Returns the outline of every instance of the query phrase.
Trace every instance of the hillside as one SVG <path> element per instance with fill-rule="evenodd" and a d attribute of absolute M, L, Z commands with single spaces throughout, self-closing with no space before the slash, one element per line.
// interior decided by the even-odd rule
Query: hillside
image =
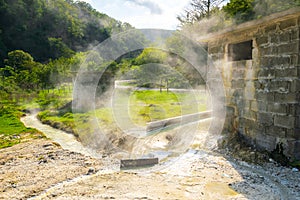
<path fill-rule="evenodd" d="M 8 52 L 19 49 L 29 53 L 33 57 L 35 61 L 42 62 L 46 62 L 50 59 L 56 59 L 60 57 L 70 57 L 77 51 L 85 51 L 91 44 L 100 42 L 106 39 L 113 33 L 132 28 L 130 24 L 118 21 L 104 14 L 97 11 L 85 2 L 69 0 L 0 0 L 0 65 L 2 65 L 4 60 L 7 56 Z"/>

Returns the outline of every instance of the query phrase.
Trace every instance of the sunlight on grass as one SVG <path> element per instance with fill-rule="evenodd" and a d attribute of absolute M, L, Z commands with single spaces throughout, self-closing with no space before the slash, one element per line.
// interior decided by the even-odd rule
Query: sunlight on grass
<path fill-rule="evenodd" d="M 143 91 L 136 91 L 132 93 L 129 98 L 129 114 L 134 123 L 142 126 L 146 125 L 147 122 L 159 120 L 189 114 L 195 113 L 207 110 L 206 99 L 207 99 L 206 95 L 199 95 L 195 96 L 192 92 L 170 92 L 162 91 L 164 92 L 149 90 L 145 90 Z"/>
<path fill-rule="evenodd" d="M 23 113 L 22 112 L 18 110 L 18 106 L 10 104 L 4 104 L 4 105 L 0 103 L 0 148 L 9 147 L 19 143 L 25 138 L 23 137 L 30 138 L 35 138 L 39 135 L 41 136 L 39 132 L 37 130 L 30 128 L 26 128 L 22 122 L 20 121 L 20 117 L 21 117 Z"/>

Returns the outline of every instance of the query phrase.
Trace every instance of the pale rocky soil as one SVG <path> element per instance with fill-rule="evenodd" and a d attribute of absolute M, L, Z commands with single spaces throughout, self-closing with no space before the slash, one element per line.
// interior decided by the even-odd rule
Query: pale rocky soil
<path fill-rule="evenodd" d="M 119 199 L 164 199 L 169 200 L 180 199 L 235 199 L 244 200 L 249 199 L 266 200 L 292 200 L 300 199 L 300 174 L 297 170 L 280 166 L 273 162 L 266 163 L 261 166 L 249 164 L 232 158 L 223 154 L 201 149 L 192 149 L 176 157 L 171 157 L 164 162 L 150 168 L 130 170 L 120 170 L 118 156 L 113 155 L 103 158 L 93 158 L 80 147 L 79 154 L 71 150 L 64 150 L 61 146 L 65 148 L 73 148 L 69 140 L 66 147 L 50 140 L 42 139 L 37 139 L 8 148 L 0 150 L 0 199 Z M 56 141 L 63 141 L 60 137 Z M 43 125 L 44 131 L 48 130 Z"/>
<path fill-rule="evenodd" d="M 263 167 L 252 165 L 238 161 L 230 161 L 222 156 L 214 153 L 201 150 L 191 150 L 177 158 L 173 158 L 166 162 L 150 168 L 122 171 L 117 168 L 119 164 L 117 160 L 109 162 L 109 158 L 103 159 L 102 161 L 63 149 L 51 140 L 39 139 L 0 150 L 0 162 L 1 166 L 0 173 L 1 188 L 0 199 L 26 199 L 31 197 L 35 199 L 241 199 L 271 199 L 300 199 L 300 173 L 289 168 L 285 168 L 270 162 Z"/>
<path fill-rule="evenodd" d="M 70 180 L 81 175 L 84 175 L 101 169 L 101 161 L 85 156 L 81 154 L 62 149 L 58 144 L 46 139 L 36 139 L 38 140 L 33 140 L 0 150 L 0 199 L 25 199 L 39 194 L 43 191 L 52 186 L 63 181 Z"/>

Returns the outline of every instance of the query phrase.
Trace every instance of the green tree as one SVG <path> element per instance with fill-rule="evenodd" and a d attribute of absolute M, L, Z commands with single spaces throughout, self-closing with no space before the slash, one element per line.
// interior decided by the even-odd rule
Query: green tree
<path fill-rule="evenodd" d="M 253 19 L 254 15 L 254 0 L 232 0 L 223 7 L 223 10 L 231 17 L 236 19 L 238 23 L 246 21 Z"/>
<path fill-rule="evenodd" d="M 52 52 L 52 58 L 58 59 L 56 58 L 63 57 L 68 58 L 72 56 L 75 52 L 68 47 L 62 40 L 62 38 L 48 38 L 48 39 L 50 46 L 50 52 Z"/>
<path fill-rule="evenodd" d="M 34 61 L 34 60 L 30 54 L 21 50 L 14 50 L 16 51 L 9 52 L 7 57 L 8 57 L 5 61 L 6 66 L 0 69 L 1 73 L 0 73 L 2 81 L 2 86 L 8 90 L 15 91 L 11 88 L 18 88 L 28 90 L 35 90 L 46 84 L 45 83 L 48 79 L 49 73 L 45 66 L 40 63 Z M 8 82 L 12 87 L 6 87 Z"/>
<path fill-rule="evenodd" d="M 225 1 L 226 0 L 192 0 L 189 7 L 184 10 L 184 13 L 178 16 L 177 17 L 177 18 L 180 22 L 182 25 L 187 24 L 192 24 L 204 18 L 209 18 L 212 14 L 213 13 L 219 10 L 219 7 L 221 3 Z"/>
<path fill-rule="evenodd" d="M 291 8 L 298 6 L 300 6 L 300 1 L 298 0 L 283 0 L 285 1 L 279 0 L 254 0 L 254 4 L 255 18 L 258 18 L 269 15 L 273 13 L 279 12 Z"/>
<path fill-rule="evenodd" d="M 167 57 L 167 53 L 160 50 L 159 50 L 152 48 L 145 48 L 142 53 L 134 60 L 134 64 L 139 65 L 141 65 L 151 63 L 163 63 L 165 62 Z"/>
<path fill-rule="evenodd" d="M 28 53 L 21 50 L 16 50 L 8 53 L 8 58 L 5 60 L 5 64 L 11 67 L 16 71 L 25 70 L 25 69 L 28 70 L 32 68 L 32 66 L 34 63 L 33 57 Z"/>
<path fill-rule="evenodd" d="M 120 32 L 132 28 L 129 24 L 123 23 L 95 10 L 87 3 L 79 1 L 67 0 L 0 0 L 0 65 L 2 64 L 8 52 L 18 49 L 22 49 L 32 55 L 37 62 L 48 62 L 49 59 L 58 59 L 60 56 L 69 57 L 72 51 L 83 51 L 92 44 L 96 44 L 105 40 L 114 32 Z"/>

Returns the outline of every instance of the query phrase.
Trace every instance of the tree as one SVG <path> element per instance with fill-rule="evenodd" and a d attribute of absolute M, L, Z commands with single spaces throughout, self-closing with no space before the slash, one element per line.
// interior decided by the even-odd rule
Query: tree
<path fill-rule="evenodd" d="M 208 18 L 210 17 L 212 13 L 213 13 L 220 9 L 219 8 L 218 6 L 223 2 L 226 0 L 192 0 L 189 8 L 185 9 L 184 14 L 177 16 L 177 18 L 181 23 L 183 25 L 187 23 L 191 23 L 192 24 L 204 18 Z"/>
<path fill-rule="evenodd" d="M 283 0 L 285 1 L 279 0 L 254 0 L 254 4 L 255 18 L 258 18 L 269 15 L 273 13 L 279 12 L 293 7 L 300 6 L 300 0 Z"/>
<path fill-rule="evenodd" d="M 260 18 L 264 16 L 270 15 L 270 14 L 282 11 L 296 6 L 300 6 L 300 0 L 284 0 L 286 1 L 278 0 L 230 0 L 230 2 L 226 4 L 223 8 L 223 10 L 227 15 L 229 17 L 235 19 L 237 23 L 240 23 L 254 19 Z"/>
<path fill-rule="evenodd" d="M 5 64 L 11 67 L 16 71 L 24 70 L 25 69 L 27 70 L 31 68 L 34 62 L 34 61 L 31 55 L 28 53 L 21 50 L 16 50 L 8 53 L 8 59 L 5 60 Z"/>
<path fill-rule="evenodd" d="M 231 0 L 227 5 L 223 7 L 223 10 L 231 17 L 236 19 L 238 23 L 246 21 L 253 19 L 254 15 L 254 0 Z"/>

